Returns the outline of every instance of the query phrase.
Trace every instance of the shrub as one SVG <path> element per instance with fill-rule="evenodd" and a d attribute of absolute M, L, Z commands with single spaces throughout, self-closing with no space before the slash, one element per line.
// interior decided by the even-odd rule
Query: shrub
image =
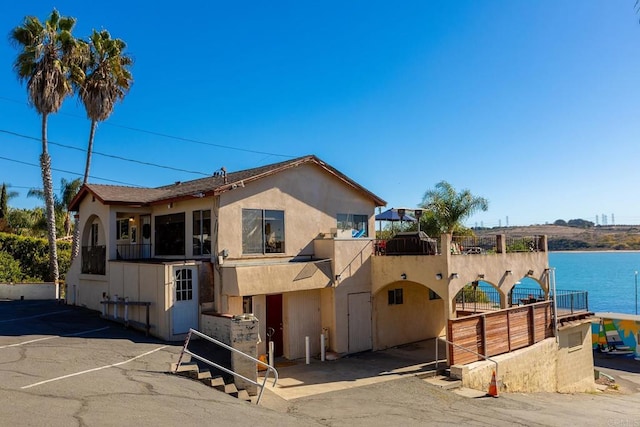
<path fill-rule="evenodd" d="M 20 263 L 16 260 L 9 254 L 5 252 L 0 252 L 0 283 L 20 282 L 23 276 L 22 272 L 20 268 Z"/>

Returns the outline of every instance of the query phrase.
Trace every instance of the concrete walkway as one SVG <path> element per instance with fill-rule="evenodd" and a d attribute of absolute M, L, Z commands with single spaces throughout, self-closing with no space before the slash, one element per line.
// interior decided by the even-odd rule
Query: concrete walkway
<path fill-rule="evenodd" d="M 290 400 L 323 393 L 368 385 L 400 378 L 404 376 L 424 376 L 433 375 L 436 369 L 435 352 L 435 339 L 424 341 L 376 352 L 366 352 L 333 360 L 321 361 L 312 357 L 308 366 L 303 358 L 295 361 L 276 360 L 276 365 L 280 378 L 275 388 L 270 385 L 266 388 L 284 400 Z M 438 366 L 442 369 L 446 364 L 446 350 L 441 340 L 438 346 L 439 359 Z"/>

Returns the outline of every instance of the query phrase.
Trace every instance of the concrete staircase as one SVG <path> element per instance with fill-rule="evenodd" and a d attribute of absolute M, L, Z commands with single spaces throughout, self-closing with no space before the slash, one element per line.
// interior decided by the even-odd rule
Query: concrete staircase
<path fill-rule="evenodd" d="M 455 379 L 450 377 L 450 369 L 445 369 L 443 370 L 434 371 L 418 376 L 424 381 L 435 386 L 452 392 L 463 397 L 472 398 L 478 398 L 487 396 L 486 392 L 476 390 L 468 388 L 462 386 L 461 380 Z"/>
<path fill-rule="evenodd" d="M 201 370 L 197 363 L 193 361 L 182 362 L 176 373 L 177 363 L 171 363 L 170 372 L 175 373 L 179 375 L 188 377 L 201 382 L 206 385 L 212 388 L 244 401 L 251 402 L 252 400 L 247 391 L 242 389 L 238 390 L 236 386 L 233 382 L 225 383 L 223 377 L 218 375 L 212 376 L 210 370 Z"/>

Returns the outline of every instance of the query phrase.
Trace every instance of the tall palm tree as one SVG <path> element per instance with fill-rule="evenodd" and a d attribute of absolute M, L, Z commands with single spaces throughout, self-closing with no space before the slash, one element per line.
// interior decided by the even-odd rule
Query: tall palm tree
<path fill-rule="evenodd" d="M 82 185 L 82 182 L 80 178 L 70 181 L 68 181 L 62 177 L 61 182 L 60 195 L 53 195 L 54 201 L 54 208 L 56 215 L 60 220 L 59 229 L 60 227 L 65 234 L 65 238 L 71 235 L 71 216 L 68 207 L 70 203 L 79 191 Z M 27 196 L 30 197 L 35 197 L 44 200 L 44 193 L 42 189 L 29 189 Z"/>
<path fill-rule="evenodd" d="M 19 192 L 7 190 L 11 185 L 3 182 L 2 187 L 0 191 L 0 219 L 4 219 L 8 214 L 9 210 L 8 205 L 9 200 L 18 196 Z"/>
<path fill-rule="evenodd" d="M 122 100 L 128 92 L 133 81 L 130 69 L 134 59 L 124 53 L 126 46 L 125 42 L 120 39 L 112 39 L 108 31 L 104 30 L 100 31 L 93 30 L 89 42 L 84 65 L 84 78 L 78 85 L 78 93 L 91 122 L 83 184 L 87 183 L 89 175 L 90 165 L 96 127 L 98 122 L 106 120 L 112 113 L 116 102 Z"/>
<path fill-rule="evenodd" d="M 432 211 L 440 228 L 441 232 L 452 234 L 461 224 L 461 221 L 467 218 L 479 210 L 486 211 L 488 208 L 488 200 L 482 197 L 473 196 L 468 189 L 462 190 L 459 194 L 447 181 L 442 181 L 437 183 L 434 189 L 425 192 L 422 202 L 421 207 Z"/>
<path fill-rule="evenodd" d="M 26 82 L 29 102 L 41 116 L 42 152 L 40 156 L 40 162 L 47 221 L 47 230 L 49 245 L 49 279 L 55 282 L 58 290 L 59 273 L 57 256 L 55 214 L 51 170 L 51 159 L 48 152 L 47 135 L 47 121 L 49 115 L 59 110 L 65 97 L 72 93 L 71 74 L 78 71 L 72 65 L 76 42 L 71 32 L 76 20 L 70 17 L 62 17 L 55 8 L 43 24 L 36 16 L 26 16 L 22 25 L 16 27 L 11 31 L 10 38 L 13 43 L 20 51 L 14 63 L 14 69 L 20 81 Z"/>

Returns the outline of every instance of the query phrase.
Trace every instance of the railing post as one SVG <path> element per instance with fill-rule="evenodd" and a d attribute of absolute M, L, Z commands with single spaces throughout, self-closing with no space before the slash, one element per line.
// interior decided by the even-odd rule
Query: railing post
<path fill-rule="evenodd" d="M 181 351 L 178 362 L 176 365 L 176 369 L 174 373 L 177 373 L 181 365 L 183 356 L 188 345 L 191 337 L 192 331 L 192 329 L 190 329 L 185 340 L 182 351 Z"/>

